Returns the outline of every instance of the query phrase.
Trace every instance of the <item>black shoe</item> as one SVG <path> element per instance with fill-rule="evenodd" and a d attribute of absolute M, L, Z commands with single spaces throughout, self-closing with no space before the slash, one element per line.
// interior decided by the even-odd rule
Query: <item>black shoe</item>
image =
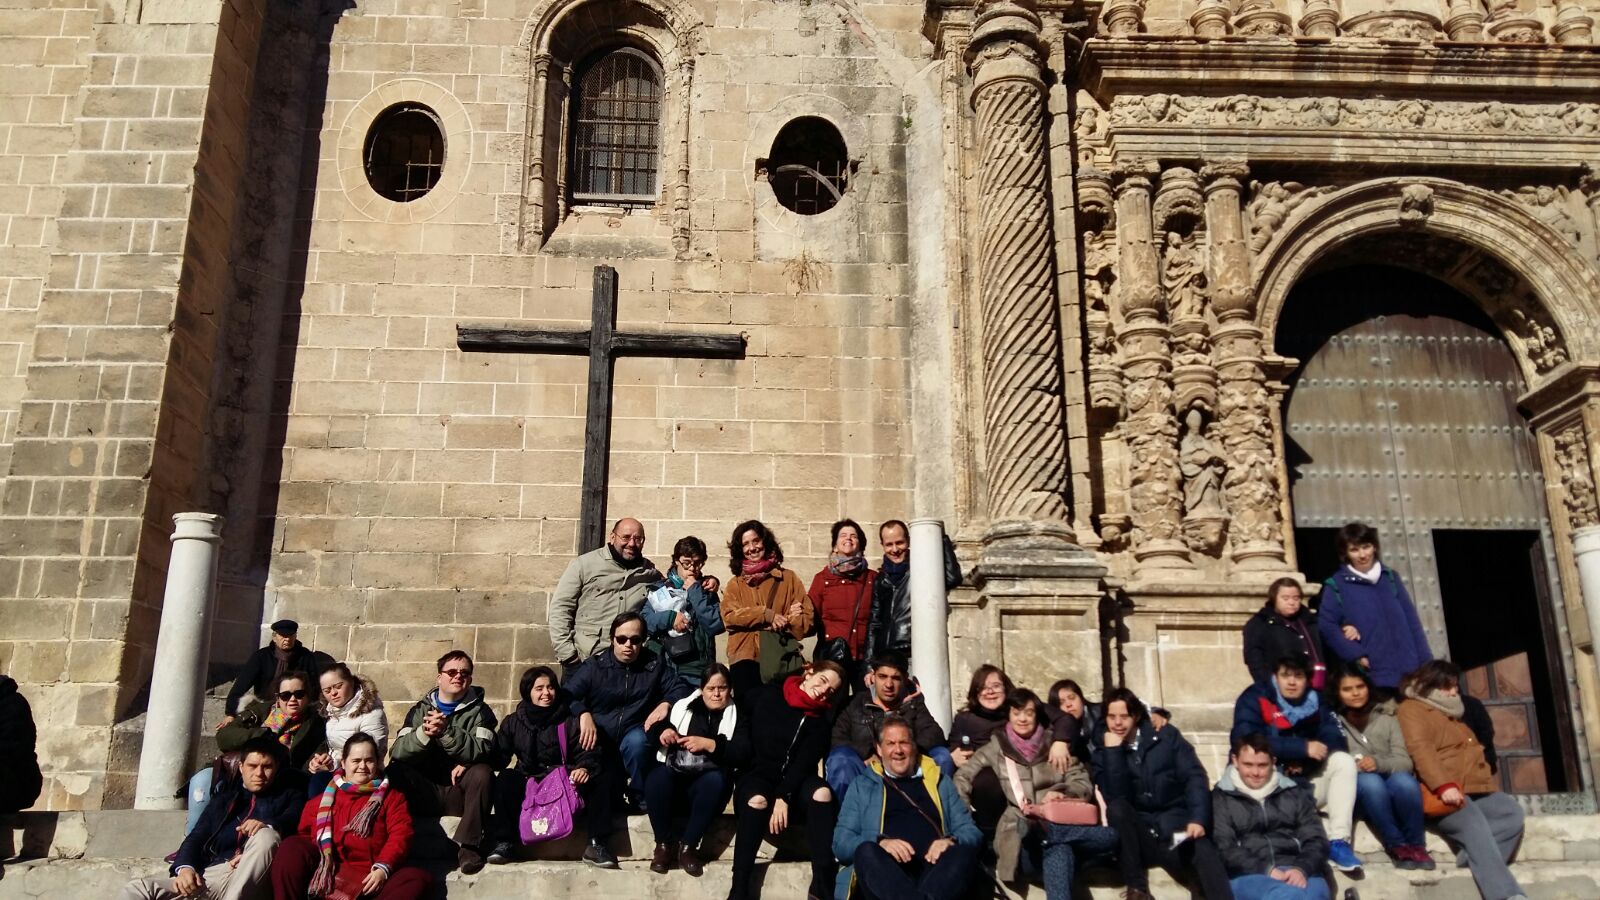
<path fill-rule="evenodd" d="M 481 871 L 485 865 L 485 859 L 476 847 L 462 846 L 458 852 L 458 870 L 464 875 L 472 875 Z"/>
<path fill-rule="evenodd" d="M 511 843 L 506 841 L 502 841 L 497 843 L 487 858 L 487 862 L 492 865 L 503 865 L 512 861 L 514 853 L 514 849 Z"/>
<path fill-rule="evenodd" d="M 701 858 L 696 848 L 684 843 L 680 848 L 678 856 L 679 865 L 685 873 L 693 877 L 700 877 L 704 870 L 704 862 Z"/>
<path fill-rule="evenodd" d="M 581 857 L 584 862 L 598 868 L 615 870 L 620 868 L 617 858 L 603 843 L 591 842 Z"/>

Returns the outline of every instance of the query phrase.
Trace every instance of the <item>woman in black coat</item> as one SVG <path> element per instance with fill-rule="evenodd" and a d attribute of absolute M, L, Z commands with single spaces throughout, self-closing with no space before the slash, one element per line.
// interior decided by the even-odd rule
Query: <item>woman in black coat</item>
<path fill-rule="evenodd" d="M 698 846 L 714 817 L 726 807 L 733 784 L 733 773 L 748 761 L 751 746 L 747 718 L 733 701 L 730 670 L 724 664 L 712 662 L 703 669 L 703 683 L 698 690 L 674 704 L 667 717 L 650 728 L 648 734 L 652 747 L 658 747 L 658 765 L 647 777 L 645 794 L 656 843 L 650 869 L 660 875 L 677 865 L 693 878 L 702 875 L 704 863 Z M 675 819 L 686 809 L 687 814 L 680 830 Z"/>
<path fill-rule="evenodd" d="M 1246 624 L 1243 632 L 1244 660 L 1254 683 L 1265 683 L 1273 677 L 1277 661 L 1287 656 L 1298 656 L 1304 659 L 1311 673 L 1311 690 L 1323 690 L 1326 678 L 1325 650 L 1319 632 L 1315 613 L 1305 606 L 1300 583 L 1291 576 L 1275 580 L 1269 588 L 1267 602 Z"/>
<path fill-rule="evenodd" d="M 496 774 L 494 809 L 489 831 L 495 845 L 487 861 L 495 865 L 511 862 L 515 847 L 520 845 L 519 819 L 529 779 L 541 779 L 563 764 L 584 802 L 582 821 L 591 842 L 583 860 L 603 868 L 618 868 L 617 860 L 605 844 L 614 830 L 615 771 L 605 768 L 599 746 L 584 750 L 578 742 L 578 722 L 552 668 L 539 665 L 523 672 L 520 685 L 520 701 L 516 710 L 501 722 L 496 737 L 496 763 L 504 768 Z M 565 751 L 562 746 L 562 725 L 565 732 Z"/>
<path fill-rule="evenodd" d="M 823 900 L 833 897 L 836 866 L 831 846 L 837 812 L 831 790 L 816 772 L 830 744 L 831 699 L 844 687 L 846 674 L 842 666 L 824 659 L 807 667 L 801 675 L 786 676 L 760 688 L 741 708 L 750 714 L 753 758 L 737 783 L 734 798 L 737 820 L 730 900 L 748 900 L 754 896 L 752 879 L 757 852 L 765 835 L 781 835 L 792 823 L 804 823 L 813 870 L 807 897 Z"/>

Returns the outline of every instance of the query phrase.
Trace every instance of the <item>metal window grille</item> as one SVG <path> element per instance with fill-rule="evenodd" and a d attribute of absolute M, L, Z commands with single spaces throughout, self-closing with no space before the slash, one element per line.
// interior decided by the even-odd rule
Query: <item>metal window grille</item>
<path fill-rule="evenodd" d="M 573 196 L 576 201 L 624 205 L 654 202 L 656 195 L 660 153 L 661 75 L 651 59 L 633 48 L 617 48 L 600 57 L 585 70 L 579 82 L 574 105 Z"/>
<path fill-rule="evenodd" d="M 848 187 L 853 167 L 843 138 L 831 123 L 816 117 L 803 117 L 786 124 L 775 139 L 771 157 L 761 162 L 766 170 L 769 184 L 779 202 L 786 208 L 802 215 L 814 215 L 828 211 L 838 204 Z"/>
<path fill-rule="evenodd" d="M 440 179 L 445 153 L 444 137 L 441 123 L 431 110 L 419 105 L 401 105 L 391 108 L 379 116 L 368 135 L 365 158 L 365 168 L 369 183 L 378 194 L 396 202 L 411 202 L 430 192 Z"/>

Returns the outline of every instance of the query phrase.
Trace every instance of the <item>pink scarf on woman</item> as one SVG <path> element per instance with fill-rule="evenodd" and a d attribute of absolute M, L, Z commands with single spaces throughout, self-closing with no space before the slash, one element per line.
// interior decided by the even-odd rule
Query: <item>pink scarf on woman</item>
<path fill-rule="evenodd" d="M 771 570 L 777 566 L 777 560 L 771 556 L 758 561 L 745 560 L 742 564 L 742 575 L 751 588 L 757 587 L 768 578 Z"/>
<path fill-rule="evenodd" d="M 1037 725 L 1031 735 L 1025 739 L 1015 731 L 1013 726 L 1008 722 L 1005 728 L 1005 733 L 1010 745 L 1023 756 L 1023 760 L 1030 765 L 1039 761 L 1044 751 L 1047 737 L 1046 729 Z"/>

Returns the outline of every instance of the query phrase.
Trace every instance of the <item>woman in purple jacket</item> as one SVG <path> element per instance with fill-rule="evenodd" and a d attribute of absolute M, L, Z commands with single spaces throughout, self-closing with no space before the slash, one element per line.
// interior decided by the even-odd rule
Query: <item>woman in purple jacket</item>
<path fill-rule="evenodd" d="M 1318 618 L 1319 632 L 1328 649 L 1347 663 L 1354 663 L 1369 671 L 1374 684 L 1387 696 L 1392 696 L 1402 676 L 1434 658 L 1410 595 L 1396 572 L 1379 561 L 1379 538 L 1375 529 L 1363 523 L 1350 523 L 1340 529 L 1337 539 L 1343 566 L 1324 582 Z"/>

